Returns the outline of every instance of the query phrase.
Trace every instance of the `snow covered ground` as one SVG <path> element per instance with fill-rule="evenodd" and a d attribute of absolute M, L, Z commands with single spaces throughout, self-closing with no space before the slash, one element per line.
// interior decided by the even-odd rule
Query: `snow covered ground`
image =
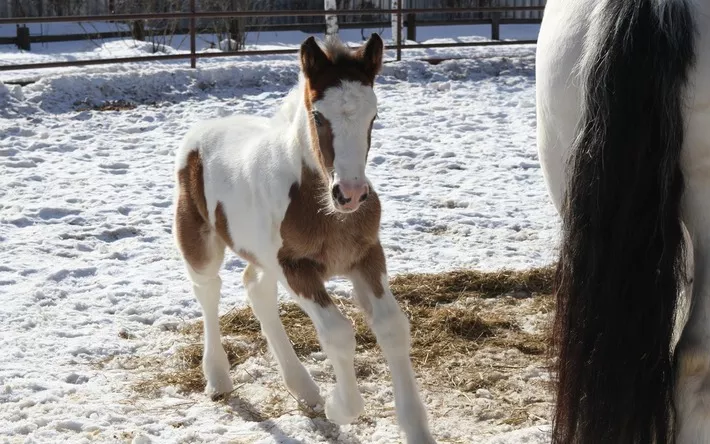
<path fill-rule="evenodd" d="M 168 390 L 159 398 L 140 398 L 129 389 L 138 377 L 136 371 L 117 364 L 100 369 L 95 365 L 108 359 L 174 353 L 175 329 L 201 316 L 171 238 L 173 153 L 186 129 L 201 120 L 237 113 L 270 114 L 297 79 L 296 56 L 203 60 L 195 71 L 180 63 L 116 65 L 26 73 L 1 72 L 0 81 L 32 77 L 36 82 L 23 87 L 0 83 L 0 351 L 0 442 L 286 442 L 389 443 L 401 440 L 392 413 L 339 428 L 294 412 L 262 422 L 245 421 L 228 405 Z M 434 66 L 412 59 L 387 64 L 376 85 L 380 117 L 375 126 L 368 173 L 383 201 L 382 237 L 391 273 L 461 269 L 524 268 L 550 264 L 558 232 L 557 215 L 548 199 L 535 149 L 534 46 L 510 46 L 441 50 L 434 54 L 466 56 Z M 544 443 L 546 428 L 537 427 L 500 434 L 510 429 L 471 416 L 469 421 L 450 420 L 445 405 L 430 405 L 433 431 L 443 442 Z M 240 273 L 245 263 L 231 255 L 225 264 L 222 312 L 244 302 Z M 66 57 L 66 53 L 24 54 L 10 48 L 1 48 L 2 63 L 16 63 Z M 267 382 L 279 381 L 273 362 L 263 359 L 248 365 L 258 368 Z M 136 106 L 123 111 L 96 111 L 95 107 L 118 99 Z M 350 288 L 343 280 L 329 283 L 331 292 L 345 296 Z M 391 408 L 392 396 L 387 387 L 376 387 L 378 399 Z M 253 389 L 254 402 L 268 402 L 269 395 Z"/>

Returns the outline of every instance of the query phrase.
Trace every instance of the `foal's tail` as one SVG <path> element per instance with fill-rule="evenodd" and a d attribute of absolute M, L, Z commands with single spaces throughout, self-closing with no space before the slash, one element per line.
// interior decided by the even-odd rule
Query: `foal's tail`
<path fill-rule="evenodd" d="M 683 93 L 694 57 L 694 19 L 686 0 L 602 0 L 597 18 L 588 34 L 587 51 L 581 67 L 584 77 L 583 115 L 574 147 L 563 215 L 563 243 L 556 279 L 557 308 L 554 325 L 554 349 L 557 355 L 558 387 L 552 442 L 581 444 L 620 443 L 664 443 L 673 441 L 673 376 L 671 344 L 679 286 L 683 278 L 683 238 L 679 211 L 684 182 L 679 164 L 683 137 Z"/>

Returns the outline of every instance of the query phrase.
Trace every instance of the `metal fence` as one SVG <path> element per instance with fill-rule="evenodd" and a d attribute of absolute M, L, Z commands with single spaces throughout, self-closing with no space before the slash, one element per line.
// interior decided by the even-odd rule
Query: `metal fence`
<path fill-rule="evenodd" d="M 104 21 L 108 22 L 150 20 L 185 20 L 189 23 L 190 53 L 117 58 L 78 60 L 28 64 L 0 65 L 0 71 L 122 63 L 189 59 L 192 68 L 196 68 L 198 58 L 228 57 L 250 55 L 269 55 L 297 53 L 297 49 L 227 51 L 218 53 L 214 52 L 197 52 L 196 47 L 197 21 L 201 19 L 217 18 L 290 17 L 296 15 L 304 17 L 324 17 L 328 15 L 336 15 L 342 17 L 362 15 L 363 10 L 298 10 L 196 11 L 196 0 L 188 0 L 189 12 L 141 13 L 126 14 L 7 18 L 0 18 L 0 25 L 13 24 L 72 22 L 93 22 Z M 541 14 L 545 5 L 521 6 L 495 6 L 432 8 L 403 8 L 400 0 L 398 9 L 370 9 L 367 13 L 387 17 L 396 17 L 399 30 L 408 21 L 408 30 L 414 27 L 415 17 L 420 14 L 487 14 L 488 18 L 475 22 L 491 24 L 493 40 L 487 41 L 422 44 L 406 44 L 402 42 L 402 33 L 393 43 L 385 48 L 396 50 L 396 59 L 401 60 L 402 50 L 411 49 L 520 44 L 534 44 L 536 40 L 499 40 L 499 25 L 507 23 L 520 23 L 539 22 L 540 18 L 526 19 L 505 18 L 511 14 L 536 13 Z"/>
<path fill-rule="evenodd" d="M 0 18 L 114 14 L 125 14 L 137 12 L 164 12 L 171 11 L 188 12 L 188 0 L 0 0 Z M 402 0 L 404 8 L 430 8 L 430 12 L 419 15 L 418 19 L 423 22 L 460 21 L 489 18 L 488 12 L 478 12 L 440 13 L 439 8 L 544 6 L 546 0 Z M 197 9 L 205 11 L 217 8 L 236 10 L 311 10 L 322 9 L 324 0 L 197 0 Z M 358 21 L 369 22 L 387 22 L 390 17 L 371 11 L 392 9 L 392 0 L 335 0 L 337 10 L 361 10 L 361 16 L 356 15 L 341 17 L 341 23 L 347 25 Z M 272 17 L 265 21 L 266 26 L 312 25 L 321 25 L 325 22 L 322 17 L 315 16 L 303 17 L 295 13 L 291 16 Z M 508 11 L 501 16 L 505 19 L 541 19 L 541 11 Z M 248 24 L 253 25 L 257 24 L 258 18 L 251 17 Z"/>

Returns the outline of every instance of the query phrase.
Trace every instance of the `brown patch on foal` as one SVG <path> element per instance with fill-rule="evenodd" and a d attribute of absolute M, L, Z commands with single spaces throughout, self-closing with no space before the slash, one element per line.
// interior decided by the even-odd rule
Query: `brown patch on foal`
<path fill-rule="evenodd" d="M 183 256 L 193 269 L 201 269 L 208 260 L 208 253 L 205 238 L 210 231 L 208 222 L 203 179 L 203 165 L 198 151 L 193 151 L 188 154 L 186 166 L 178 172 L 179 194 L 177 200 L 175 218 L 176 238 Z"/>
<path fill-rule="evenodd" d="M 311 148 L 319 162 L 327 178 L 329 171 L 333 168 L 335 156 L 334 147 L 334 137 L 330 121 L 321 115 L 318 117 L 320 125 L 315 124 L 315 118 L 312 114 L 312 103 L 305 102 L 309 113 L 312 117 L 309 123 L 309 128 L 311 135 L 311 140 L 314 142 Z"/>
<path fill-rule="evenodd" d="M 218 234 L 229 247 L 233 249 L 234 245 L 231 236 L 229 232 L 228 223 L 226 215 L 224 211 L 222 202 L 218 201 L 215 210 L 215 228 Z"/>
<path fill-rule="evenodd" d="M 380 244 L 378 236 L 381 211 L 380 202 L 374 190 L 356 212 L 346 214 L 325 212 L 322 201 L 324 193 L 328 192 L 327 185 L 319 173 L 303 166 L 301 182 L 292 184 L 289 196 L 291 200 L 280 228 L 283 244 L 278 253 L 278 258 L 289 284 L 295 292 L 307 298 L 312 298 L 322 305 L 330 304 L 330 300 L 323 286 L 323 281 L 335 275 L 346 275 L 367 256 L 372 247 Z"/>
<path fill-rule="evenodd" d="M 181 189 L 186 191 L 191 201 L 195 204 L 196 208 L 203 220 L 208 220 L 207 207 L 204 188 L 203 169 L 200 153 L 196 150 L 189 153 L 187 157 L 187 165 L 178 173 Z"/>
<path fill-rule="evenodd" d="M 369 86 L 373 86 L 376 76 L 382 68 L 383 43 L 379 35 L 374 34 L 365 44 L 356 50 L 350 48 L 336 40 L 327 41 L 322 49 L 313 37 L 308 38 L 301 46 L 300 52 L 301 66 L 313 94 L 310 98 L 314 101 L 321 99 L 327 88 L 338 85 L 343 81 L 356 81 Z"/>
<path fill-rule="evenodd" d="M 287 258 L 282 256 L 279 251 L 279 261 L 290 288 L 298 295 L 307 299 L 311 299 L 323 307 L 330 305 L 332 301 L 323 284 L 324 266 L 308 258 Z"/>
<path fill-rule="evenodd" d="M 227 222 L 227 215 L 224 211 L 224 207 L 221 202 L 217 201 L 217 206 L 214 210 L 214 227 L 218 234 L 222 239 L 233 251 L 234 249 L 234 242 L 232 241 L 232 237 L 229 233 L 229 222 Z"/>
<path fill-rule="evenodd" d="M 386 275 L 386 259 L 380 242 L 372 246 L 360 262 L 353 269 L 354 272 L 359 272 L 361 276 L 368 285 L 376 297 L 379 298 L 384 294 L 384 287 L 381 279 Z"/>

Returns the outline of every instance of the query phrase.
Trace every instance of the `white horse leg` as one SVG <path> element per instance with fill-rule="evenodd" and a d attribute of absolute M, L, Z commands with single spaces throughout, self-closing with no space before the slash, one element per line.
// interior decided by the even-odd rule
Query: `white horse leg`
<path fill-rule="evenodd" d="M 312 407 L 324 403 L 317 386 L 306 369 L 298 358 L 284 328 L 279 315 L 277 293 L 277 282 L 275 278 L 268 276 L 266 272 L 250 263 L 245 270 L 243 279 L 252 310 L 260 323 L 262 332 L 266 338 L 270 349 L 278 364 L 287 389 L 300 400 Z"/>
<path fill-rule="evenodd" d="M 676 375 L 677 379 L 675 398 L 677 418 L 676 435 L 678 443 L 691 443 L 710 442 L 710 234 L 696 231 L 691 227 L 691 234 L 693 241 L 694 278 L 691 286 L 693 290 L 688 319 L 676 349 Z M 710 191 L 710 179 L 704 193 L 698 195 L 694 189 L 688 189 L 685 193 L 697 195 L 700 201 L 696 203 L 704 207 L 702 212 L 704 215 L 698 220 L 710 222 L 710 207 L 707 203 L 707 196 Z M 686 205 L 688 217 L 699 216 L 699 207 L 692 211 L 693 205 Z M 687 201 L 694 200 L 690 196 Z"/>
<path fill-rule="evenodd" d="M 202 308 L 204 329 L 203 373 L 207 382 L 205 392 L 212 397 L 231 392 L 234 387 L 229 373 L 230 369 L 229 361 L 222 345 L 221 340 L 218 310 L 222 280 L 219 276 L 219 272 L 224 256 L 224 244 L 214 238 L 207 264 L 197 270 L 188 264 L 186 266 L 190 278 L 193 284 L 193 291 Z"/>
<path fill-rule="evenodd" d="M 410 359 L 410 333 L 409 322 L 390 290 L 385 268 L 385 261 L 381 246 L 377 244 L 351 275 L 354 291 L 354 297 L 363 310 L 381 348 L 390 369 L 394 391 L 396 412 L 400 426 L 405 433 L 409 444 L 426 444 L 435 442 L 429 430 L 426 409 L 419 395 L 419 391 Z"/>
<path fill-rule="evenodd" d="M 336 385 L 325 405 L 326 418 L 339 425 L 345 425 L 350 423 L 360 415 L 364 409 L 364 401 L 359 391 L 354 366 L 354 358 L 356 343 L 352 324 L 328 298 L 327 304 L 319 303 L 316 298 L 307 298 L 299 297 L 298 302 L 314 323 L 322 347 L 332 364 L 336 380 Z M 323 295 L 327 295 L 323 287 Z"/>
<path fill-rule="evenodd" d="M 710 2 L 694 2 L 697 34 L 695 51 L 696 57 L 695 66 L 688 83 L 689 92 L 686 105 L 686 130 L 681 162 L 686 185 L 683 204 L 683 219 L 692 240 L 693 270 L 692 294 L 688 319 L 676 349 L 676 435 L 678 444 L 710 442 L 710 129 L 710 41 Z"/>

